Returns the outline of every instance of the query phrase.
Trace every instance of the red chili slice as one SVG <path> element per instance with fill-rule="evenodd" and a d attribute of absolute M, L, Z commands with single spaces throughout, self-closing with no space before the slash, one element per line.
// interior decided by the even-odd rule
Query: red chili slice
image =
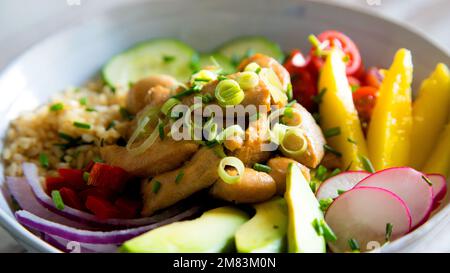
<path fill-rule="evenodd" d="M 97 216 L 97 217 L 101 219 L 120 218 L 121 214 L 120 212 L 113 204 L 106 200 L 95 196 L 89 196 L 86 201 L 85 205 L 87 209 Z"/>
<path fill-rule="evenodd" d="M 341 48 L 347 57 L 346 68 L 346 72 L 348 76 L 353 76 L 359 78 L 363 74 L 364 70 L 360 53 L 356 45 L 349 37 L 342 33 L 338 31 L 333 30 L 329 30 L 320 34 L 317 38 L 322 43 L 326 41 L 329 43 L 328 48 L 335 47 Z M 310 52 L 311 57 L 311 61 L 317 71 L 321 71 L 320 70 L 324 63 L 324 58 L 320 56 L 315 56 L 315 48 L 312 48 Z"/>
<path fill-rule="evenodd" d="M 86 183 L 83 178 L 83 170 L 75 169 L 70 169 L 62 168 L 57 170 L 60 176 L 61 177 L 67 182 L 68 186 L 69 187 L 75 190 L 82 190 L 86 188 L 87 188 Z"/>
<path fill-rule="evenodd" d="M 84 209 L 79 197 L 75 191 L 69 188 L 65 187 L 64 187 L 59 190 L 59 191 L 65 205 L 79 210 L 83 210 Z"/>
<path fill-rule="evenodd" d="M 95 163 L 90 172 L 88 181 L 88 185 L 101 188 L 107 189 L 115 192 L 119 192 L 123 190 L 128 179 L 130 179 L 130 175 L 124 170 L 122 168 L 102 163 Z"/>

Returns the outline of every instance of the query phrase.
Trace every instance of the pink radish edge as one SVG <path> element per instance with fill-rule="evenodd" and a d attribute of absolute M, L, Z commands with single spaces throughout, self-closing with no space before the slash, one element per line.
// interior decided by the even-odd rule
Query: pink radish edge
<path fill-rule="evenodd" d="M 373 173 L 371 173 L 366 171 L 345 171 L 327 179 L 322 183 L 320 185 L 318 189 L 317 188 L 316 196 L 318 200 L 322 199 L 324 198 L 320 198 L 322 191 L 331 183 L 342 176 L 346 175 L 361 174 L 366 174 L 366 177 L 369 176 Z M 348 189 L 341 189 L 344 190 L 349 190 L 351 189 L 362 180 L 365 178 L 364 176 L 360 181 L 356 182 L 354 186 Z"/>
<path fill-rule="evenodd" d="M 364 187 L 376 187 L 385 189 L 392 192 L 401 198 L 407 205 L 409 209 L 412 219 L 412 226 L 411 230 L 415 229 L 427 221 L 429 218 L 433 209 L 433 203 L 434 205 L 432 187 L 428 185 L 426 181 L 421 177 L 426 175 L 412 168 L 408 167 L 395 167 L 391 168 L 385 169 L 372 174 L 361 181 L 353 188 Z M 404 197 L 409 194 L 403 194 L 399 191 L 394 190 L 388 187 L 389 183 L 386 184 L 386 179 L 381 178 L 382 183 L 374 183 L 371 181 L 380 181 L 378 177 L 385 175 L 388 173 L 394 171 L 407 171 L 413 173 L 415 172 L 416 176 L 421 176 L 416 178 L 429 187 L 425 187 L 428 191 L 427 198 L 427 204 L 424 204 L 422 209 L 418 213 L 418 209 L 413 209 L 418 206 L 413 206 L 413 202 L 417 202 L 417 198 L 409 198 L 409 200 Z"/>
<path fill-rule="evenodd" d="M 436 173 L 432 173 L 430 174 L 426 174 L 426 178 L 427 177 L 431 180 L 432 184 L 433 198 L 435 202 L 442 200 L 445 196 L 447 192 L 447 182 L 445 176 Z"/>

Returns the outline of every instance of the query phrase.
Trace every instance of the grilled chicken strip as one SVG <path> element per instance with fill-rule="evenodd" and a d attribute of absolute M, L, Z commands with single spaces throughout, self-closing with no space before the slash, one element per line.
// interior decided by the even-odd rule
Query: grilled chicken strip
<path fill-rule="evenodd" d="M 176 88 L 177 82 L 173 77 L 165 75 L 154 75 L 140 80 L 132 87 L 127 96 L 126 108 L 130 113 L 135 114 L 142 110 L 146 105 L 151 104 L 155 106 L 159 106 L 163 104 L 171 95 L 172 90 Z"/>
<path fill-rule="evenodd" d="M 139 177 L 145 177 L 154 176 L 177 168 L 190 158 L 198 149 L 199 145 L 191 141 L 176 141 L 171 138 L 166 138 L 162 140 L 158 138 L 153 145 L 148 148 L 144 153 L 137 155 L 132 154 L 124 147 L 113 145 L 105 146 L 99 149 L 103 160 L 108 164 L 120 167 L 132 174 Z"/>
<path fill-rule="evenodd" d="M 156 176 L 149 182 L 145 182 L 142 188 L 144 203 L 142 214 L 144 216 L 150 216 L 156 211 L 170 206 L 186 198 L 202 189 L 209 187 L 219 178 L 217 170 L 219 163 L 221 159 L 214 153 L 213 149 L 205 147 L 200 149 L 186 165 L 178 169 Z M 177 180 L 177 176 L 182 177 Z"/>
<path fill-rule="evenodd" d="M 290 163 L 296 164 L 299 166 L 302 173 L 307 180 L 310 181 L 310 169 L 305 166 L 292 159 L 284 157 L 276 157 L 269 160 L 267 164 L 271 169 L 269 175 L 276 181 L 277 194 L 284 195 L 286 188 L 286 175 L 288 167 Z"/>
<path fill-rule="evenodd" d="M 224 200 L 237 203 L 255 203 L 265 201 L 269 199 L 276 194 L 277 186 L 273 178 L 268 174 L 264 172 L 259 172 L 250 168 L 246 168 L 243 177 L 241 177 L 240 181 L 234 184 L 229 184 L 221 180 L 217 181 L 210 190 L 211 195 Z M 236 173 L 236 171 L 228 171 L 232 175 Z"/>

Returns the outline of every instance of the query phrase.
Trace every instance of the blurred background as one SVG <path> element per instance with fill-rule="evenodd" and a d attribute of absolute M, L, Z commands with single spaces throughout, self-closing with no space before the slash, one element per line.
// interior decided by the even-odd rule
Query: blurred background
<path fill-rule="evenodd" d="M 57 31 L 67 27 L 79 24 L 104 10 L 133 2 L 152 1 L 151 0 L 40 0 L 1 0 L 0 5 L 0 70 L 22 52 L 37 42 Z M 319 2 L 331 2 L 383 16 L 407 26 L 424 35 L 448 52 L 450 52 L 450 37 L 449 33 L 450 19 L 450 0 L 323 0 Z M 0 252 L 25 252 L 4 230 L 0 227 Z M 159 1 L 171 1 L 169 0 L 155 0 Z M 204 0 L 208 2 L 217 0 Z"/>

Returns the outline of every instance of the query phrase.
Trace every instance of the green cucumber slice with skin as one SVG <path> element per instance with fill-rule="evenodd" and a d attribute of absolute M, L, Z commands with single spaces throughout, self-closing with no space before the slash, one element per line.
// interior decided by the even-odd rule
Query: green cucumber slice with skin
<path fill-rule="evenodd" d="M 211 54 L 201 54 L 200 57 L 199 61 L 200 63 L 200 67 L 203 68 L 207 66 L 211 66 L 216 65 L 213 60 L 214 60 L 219 64 L 222 69 L 221 73 L 226 74 L 231 74 L 237 71 L 229 59 L 223 55 L 219 53 L 213 53 Z"/>
<path fill-rule="evenodd" d="M 217 51 L 225 56 L 234 62 L 238 62 L 247 56 L 250 52 L 255 53 L 259 53 L 267 55 L 274 58 L 279 62 L 283 62 L 284 58 L 284 54 L 279 45 L 276 43 L 264 37 L 258 36 L 250 36 L 246 37 L 241 37 L 226 43 L 220 47 Z"/>
<path fill-rule="evenodd" d="M 164 74 L 173 76 L 179 81 L 184 82 L 188 80 L 192 73 L 190 66 L 193 56 L 198 53 L 188 45 L 180 41 L 173 39 L 153 39 L 139 44 L 113 57 L 102 69 L 102 77 L 107 84 L 112 87 L 124 87 L 141 79 L 148 76 L 158 74 Z"/>

